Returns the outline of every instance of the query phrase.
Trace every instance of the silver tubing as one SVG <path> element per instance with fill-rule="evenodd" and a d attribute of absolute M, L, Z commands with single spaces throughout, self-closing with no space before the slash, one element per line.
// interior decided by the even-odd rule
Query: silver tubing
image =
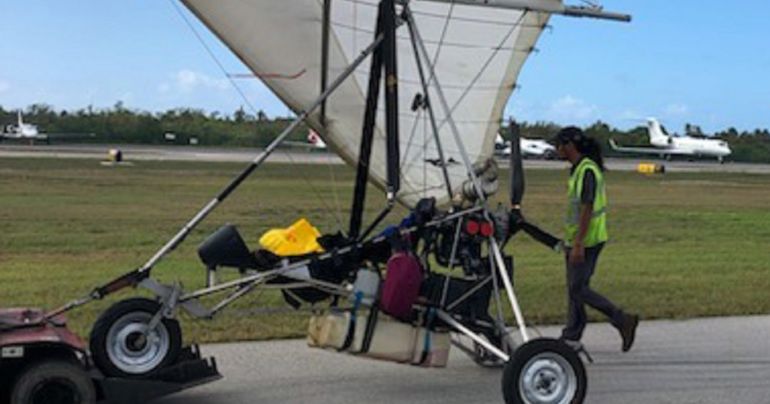
<path fill-rule="evenodd" d="M 510 360 L 510 356 L 499 349 L 486 340 L 463 325 L 446 312 L 442 310 L 437 310 L 436 312 L 438 317 L 461 333 L 469 337 L 475 342 L 479 344 L 502 360 L 506 362 Z"/>
<path fill-rule="evenodd" d="M 596 7 L 572 6 L 564 5 L 561 0 L 428 0 L 433 2 L 450 3 L 497 8 L 513 9 L 520 10 L 550 13 L 574 17 L 587 17 L 625 22 L 630 22 L 632 18 L 631 15 L 613 12 L 605 12 L 602 8 Z"/>
<path fill-rule="evenodd" d="M 213 211 L 220 201 L 216 198 L 214 198 L 208 203 L 170 240 L 151 258 L 145 263 L 139 271 L 144 272 L 150 269 L 167 254 L 175 248 L 178 244 L 182 242 L 191 231 L 212 211 Z M 279 136 L 280 140 L 284 139 Z"/>
<path fill-rule="evenodd" d="M 248 276 L 228 282 L 219 284 L 213 287 L 201 289 L 184 295 L 179 298 L 179 302 L 184 302 L 213 294 L 234 288 L 244 286 L 253 283 L 259 283 L 268 281 L 273 278 L 279 276 L 283 276 L 300 282 L 307 283 L 308 285 L 321 287 L 333 291 L 338 294 L 344 294 L 348 291 L 336 284 L 315 279 L 302 279 L 292 276 L 289 272 L 295 269 L 300 268 L 309 264 L 312 260 L 304 260 L 284 267 Z M 280 288 L 285 288 L 282 284 Z"/>
<path fill-rule="evenodd" d="M 430 58 L 416 23 L 407 4 L 404 6 L 407 10 L 405 14 L 410 28 L 411 40 L 418 45 L 424 58 L 427 62 L 426 64 L 432 77 L 435 90 L 446 116 L 446 120 L 449 124 L 455 141 L 469 176 L 475 189 L 479 199 L 484 204 L 486 201 L 483 190 L 477 177 L 473 169 L 471 162 L 461 138 L 460 139 L 459 131 L 453 118 L 451 109 L 447 101 L 434 67 L 430 62 Z"/>
<path fill-rule="evenodd" d="M 530 338 L 527 331 L 523 315 L 517 298 L 514 292 L 513 286 L 509 276 L 508 276 L 500 250 L 496 240 L 491 236 L 489 242 L 497 265 L 498 271 L 502 280 L 510 302 L 515 318 L 524 342 L 528 342 Z"/>
<path fill-rule="evenodd" d="M 264 151 L 253 160 L 251 170 L 261 165 L 286 138 L 295 129 L 336 90 L 381 43 L 384 39 L 384 35 L 379 35 L 347 68 L 313 103 L 310 107 L 299 115 L 296 120 L 268 145 Z M 160 259 L 171 251 L 189 235 L 189 233 L 225 198 L 221 197 L 217 197 L 212 200 L 191 220 L 138 271 L 143 272 L 148 271 L 154 267 Z M 233 189 L 225 189 L 224 194 L 229 194 Z M 248 171 L 244 173 L 248 175 Z"/>
<path fill-rule="evenodd" d="M 447 168 L 442 146 L 439 135 L 439 129 L 436 120 L 435 115 L 429 94 L 429 83 L 426 82 L 425 74 L 423 68 L 421 57 L 414 38 L 412 23 L 413 20 L 410 16 L 407 23 L 410 33 L 411 42 L 413 49 L 422 87 L 426 102 L 426 108 L 428 109 L 429 117 L 440 160 L 442 172 L 443 174 L 447 189 L 449 201 L 453 197 L 452 192 L 452 188 Z M 407 8 L 407 13 L 411 12 Z"/>
<path fill-rule="evenodd" d="M 280 269 L 278 270 L 273 270 L 260 273 L 235 280 L 219 284 L 215 286 L 198 290 L 190 293 L 185 294 L 179 298 L 179 302 L 184 302 L 227 290 L 250 283 L 261 282 L 278 275 L 283 271 L 288 269 Z"/>
<path fill-rule="evenodd" d="M 222 310 L 228 306 L 233 302 L 239 298 L 252 291 L 255 287 L 259 285 L 262 281 L 256 281 L 249 284 L 243 286 L 239 289 L 234 292 L 211 309 L 209 313 L 209 317 L 212 317 Z"/>
<path fill-rule="evenodd" d="M 462 218 L 458 218 L 452 248 L 450 254 L 448 269 L 451 272 L 453 268 L 460 236 L 462 225 Z M 448 291 L 450 284 L 450 276 L 446 275 L 443 287 L 441 299 L 441 308 L 445 307 Z"/>
<path fill-rule="evenodd" d="M 493 285 L 493 289 L 495 301 L 495 305 L 498 325 L 501 325 L 502 328 L 505 328 L 505 320 L 503 311 L 501 298 L 500 291 L 500 287 L 498 279 L 498 275 L 496 269 L 495 261 L 490 260 L 490 272 L 492 277 Z"/>
<path fill-rule="evenodd" d="M 477 284 L 472 288 L 452 302 L 449 306 L 447 306 L 446 310 L 450 311 L 458 305 L 467 299 L 491 281 L 491 275 L 485 279 Z"/>

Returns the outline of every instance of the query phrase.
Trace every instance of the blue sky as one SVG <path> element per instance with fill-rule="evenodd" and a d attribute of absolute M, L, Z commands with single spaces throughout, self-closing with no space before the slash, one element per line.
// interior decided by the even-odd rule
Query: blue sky
<path fill-rule="evenodd" d="M 657 116 L 679 133 L 686 122 L 699 124 L 708 132 L 733 126 L 742 130 L 770 126 L 770 58 L 770 2 L 763 0 L 728 2 L 712 0 L 604 0 L 605 8 L 634 14 L 634 22 L 627 24 L 554 16 L 551 21 L 553 29 L 544 33 L 538 45 L 539 51 L 529 59 L 519 80 L 521 88 L 515 92 L 506 111 L 526 121 L 545 120 L 566 124 L 587 124 L 599 119 L 624 128 L 636 125 L 639 118 Z M 244 103 L 168 1 L 158 0 L 109 1 L 101 0 L 0 0 L 0 106 L 13 109 L 40 101 L 60 108 L 109 107 L 122 100 L 127 107 L 153 111 L 185 106 L 230 113 Z M 288 110 L 255 80 L 238 81 L 252 104 L 272 115 L 286 115 Z M 229 73 L 247 72 L 245 68 L 203 28 L 197 27 Z"/>

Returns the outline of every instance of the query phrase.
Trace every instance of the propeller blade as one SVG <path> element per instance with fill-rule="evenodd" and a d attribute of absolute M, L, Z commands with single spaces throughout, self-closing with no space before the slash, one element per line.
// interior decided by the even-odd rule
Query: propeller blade
<path fill-rule="evenodd" d="M 511 136 L 510 173 L 511 178 L 510 191 L 510 198 L 511 206 L 515 208 L 521 205 L 525 190 L 525 182 L 520 144 L 520 126 L 512 119 L 509 124 L 509 128 Z"/>

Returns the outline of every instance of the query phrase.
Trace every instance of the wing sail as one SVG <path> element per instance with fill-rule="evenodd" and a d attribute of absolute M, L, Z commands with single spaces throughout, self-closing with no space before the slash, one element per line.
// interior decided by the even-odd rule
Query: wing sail
<path fill-rule="evenodd" d="M 520 71 L 549 18 L 548 13 L 431 2 L 412 1 L 410 6 L 447 99 L 467 152 L 473 162 L 482 162 L 492 157 L 495 137 L 498 131 L 505 106 L 514 88 Z M 295 111 L 304 111 L 321 92 L 324 0 L 265 1 L 261 0 L 229 0 L 225 2 L 202 0 L 183 0 L 184 4 L 228 46 L 258 77 L 262 71 L 273 73 L 260 78 L 284 102 Z M 424 96 L 408 30 L 404 27 L 398 31 L 399 92 L 401 143 L 401 188 L 398 199 L 410 206 L 423 197 L 432 196 L 443 202 L 449 200 L 427 111 L 421 108 L 409 109 L 416 99 Z M 307 122 L 323 137 L 331 149 L 352 165 L 357 163 L 369 71 L 364 68 L 356 72 L 326 101 L 324 127 L 319 112 L 312 114 Z M 377 9 L 376 0 L 333 0 L 331 5 L 328 74 L 333 78 L 340 74 L 373 40 Z M 452 189 L 456 191 L 467 178 L 460 153 L 446 120 L 447 115 L 433 102 Z M 379 186 L 384 185 L 387 175 L 383 116 L 378 116 L 372 153 L 370 179 Z M 431 99 L 436 99 L 435 90 L 429 90 Z"/>

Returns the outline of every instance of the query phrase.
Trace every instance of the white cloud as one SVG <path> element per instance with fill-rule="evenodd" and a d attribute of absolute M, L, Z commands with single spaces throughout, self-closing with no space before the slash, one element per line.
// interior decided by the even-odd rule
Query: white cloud
<path fill-rule="evenodd" d="M 683 117 L 689 113 L 689 108 L 687 105 L 679 103 L 674 103 L 668 105 L 665 109 L 665 114 L 670 117 Z"/>
<path fill-rule="evenodd" d="M 548 115 L 554 120 L 561 122 L 570 122 L 579 121 L 583 123 L 598 118 L 598 107 L 583 100 L 570 95 L 566 95 L 553 102 L 548 109 Z"/>
<path fill-rule="evenodd" d="M 200 90 L 206 90 L 225 91 L 229 89 L 229 83 L 227 79 L 216 79 L 202 73 L 187 69 L 183 69 L 174 74 L 170 81 L 161 83 L 158 87 L 158 91 L 162 93 L 168 93 L 174 91 L 188 94 Z"/>

